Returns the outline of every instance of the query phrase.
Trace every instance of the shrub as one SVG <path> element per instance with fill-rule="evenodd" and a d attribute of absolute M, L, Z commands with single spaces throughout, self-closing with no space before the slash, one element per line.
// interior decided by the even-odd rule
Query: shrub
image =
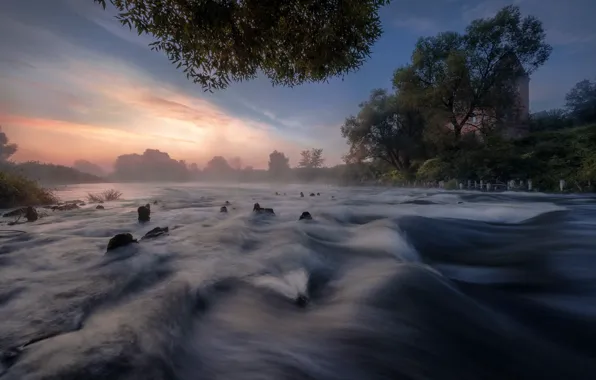
<path fill-rule="evenodd" d="M 19 174 L 0 171 L 0 208 L 9 208 L 19 206 L 47 205 L 57 203 L 58 199 L 51 190 L 42 187 L 35 181 L 29 179 Z"/>
<path fill-rule="evenodd" d="M 88 193 L 87 198 L 88 201 L 97 203 L 107 201 L 115 201 L 120 199 L 122 195 L 122 193 L 121 192 L 114 189 L 108 189 L 110 190 L 105 190 L 100 193 L 95 194 L 91 193 Z"/>
<path fill-rule="evenodd" d="M 458 183 L 456 179 L 451 179 L 444 184 L 444 189 L 449 190 L 455 190 L 459 188 L 458 185 Z"/>

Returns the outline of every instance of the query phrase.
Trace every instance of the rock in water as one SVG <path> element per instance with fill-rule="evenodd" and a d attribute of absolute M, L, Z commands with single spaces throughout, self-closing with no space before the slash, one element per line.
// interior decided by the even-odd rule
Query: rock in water
<path fill-rule="evenodd" d="M 28 222 L 35 222 L 37 219 L 38 221 L 39 216 L 36 209 L 30 206 L 28 207 L 27 207 L 25 212 L 25 216 Z"/>
<path fill-rule="evenodd" d="M 146 222 L 150 221 L 150 208 L 149 208 L 145 206 L 140 206 L 138 209 L 138 221 L 141 222 Z"/>
<path fill-rule="evenodd" d="M 226 200 L 225 203 L 225 205 L 230 205 L 231 203 L 230 202 Z"/>
<path fill-rule="evenodd" d="M 228 211 L 226 206 L 222 206 L 220 209 L 220 212 L 225 213 L 229 212 Z"/>
<path fill-rule="evenodd" d="M 307 211 L 304 211 L 299 218 L 299 220 L 312 220 L 312 218 L 311 214 Z"/>
<path fill-rule="evenodd" d="M 300 192 L 300 196 L 303 197 L 304 197 L 304 193 L 302 192 Z"/>
<path fill-rule="evenodd" d="M 262 208 L 259 203 L 255 203 L 253 207 L 253 212 L 260 214 L 266 214 L 275 215 L 274 210 L 271 208 Z"/>
<path fill-rule="evenodd" d="M 309 300 L 307 296 L 303 294 L 299 294 L 296 299 L 295 301 L 296 305 L 303 308 L 307 306 L 309 302 Z"/>
<path fill-rule="evenodd" d="M 105 207 L 101 205 L 98 205 L 97 204 L 96 209 L 101 210 L 105 209 Z"/>
<path fill-rule="evenodd" d="M 145 234 L 141 239 L 142 240 L 146 239 L 155 238 L 163 235 L 169 233 L 169 227 L 156 227 L 150 231 Z"/>
<path fill-rule="evenodd" d="M 317 192 L 316 195 L 319 196 L 320 196 L 320 193 Z"/>
<path fill-rule="evenodd" d="M 126 246 L 133 243 L 137 243 L 138 241 L 129 233 L 121 233 L 123 234 L 118 234 L 113 237 L 109 240 L 106 252 L 114 250 L 118 248 Z"/>
<path fill-rule="evenodd" d="M 312 197 L 316 195 L 314 193 L 310 193 L 311 198 Z"/>

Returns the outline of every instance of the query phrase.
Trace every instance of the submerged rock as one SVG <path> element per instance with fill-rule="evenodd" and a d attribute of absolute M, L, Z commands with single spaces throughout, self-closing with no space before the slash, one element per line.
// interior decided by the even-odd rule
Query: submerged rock
<path fill-rule="evenodd" d="M 230 202 L 226 200 L 225 203 L 225 205 L 230 205 L 231 203 Z"/>
<path fill-rule="evenodd" d="M 101 210 L 105 209 L 105 207 L 101 205 L 98 205 L 97 204 L 96 209 Z"/>
<path fill-rule="evenodd" d="M 229 212 L 228 211 L 226 206 L 222 206 L 220 209 L 220 212 L 225 213 Z"/>
<path fill-rule="evenodd" d="M 133 243 L 138 243 L 138 241 L 129 233 L 122 233 L 116 235 L 109 240 L 106 252 L 114 250 L 118 248 L 126 246 Z"/>
<path fill-rule="evenodd" d="M 316 195 L 319 196 L 320 196 L 320 193 L 317 192 Z"/>
<path fill-rule="evenodd" d="M 253 207 L 253 212 L 261 214 L 266 214 L 275 215 L 274 210 L 271 208 L 262 208 L 259 203 L 255 203 Z"/>
<path fill-rule="evenodd" d="M 299 220 L 312 220 L 312 216 L 311 215 L 307 210 L 300 215 Z"/>
<path fill-rule="evenodd" d="M 156 227 L 145 234 L 141 239 L 141 240 L 153 238 L 157 238 L 158 237 L 169 233 L 169 227 Z"/>
<path fill-rule="evenodd" d="M 81 208 L 75 203 L 66 203 L 62 205 L 53 206 L 51 209 L 54 211 L 67 211 Z"/>
<path fill-rule="evenodd" d="M 146 222 L 150 221 L 150 208 L 149 208 L 146 206 L 140 206 L 137 211 L 138 211 L 138 221 L 141 222 Z"/>
<path fill-rule="evenodd" d="M 2 216 L 5 217 L 16 217 L 26 213 L 27 212 L 27 208 L 25 207 L 17 209 L 16 209 L 9 212 L 3 214 Z"/>
<path fill-rule="evenodd" d="M 34 222 L 38 220 L 40 218 L 36 209 L 30 206 L 28 207 L 27 207 L 25 212 L 25 216 L 28 222 Z"/>
<path fill-rule="evenodd" d="M 303 294 L 299 294 L 295 300 L 296 305 L 303 308 L 307 306 L 309 302 L 309 300 L 307 296 Z"/>

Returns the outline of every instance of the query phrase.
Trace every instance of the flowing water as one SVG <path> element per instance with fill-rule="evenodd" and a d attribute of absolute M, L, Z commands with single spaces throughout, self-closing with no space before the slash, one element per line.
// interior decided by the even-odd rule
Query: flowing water
<path fill-rule="evenodd" d="M 79 210 L 54 212 L 34 223 L 0 228 L 0 380 L 125 379 L 130 380 L 401 379 L 596 379 L 596 198 L 506 193 L 497 194 L 373 188 L 341 188 L 311 185 L 289 186 L 144 185 L 114 185 L 125 194 L 121 201 L 106 203 L 103 211 L 90 204 Z M 137 238 L 156 226 L 169 226 L 171 234 L 105 253 L 110 236 L 129 231 Z M 72 186 L 60 191 L 62 199 L 83 199 L 87 192 L 102 190 L 101 186 Z M 136 221 L 136 207 L 156 199 L 150 222 L 143 225 Z M 275 209 L 276 216 L 252 214 L 254 202 Z M 297 221 L 302 211 L 311 211 L 313 221 Z M 295 303 L 300 294 L 310 299 L 305 308 Z M 231 202 L 228 214 L 218 212 L 225 200 Z"/>

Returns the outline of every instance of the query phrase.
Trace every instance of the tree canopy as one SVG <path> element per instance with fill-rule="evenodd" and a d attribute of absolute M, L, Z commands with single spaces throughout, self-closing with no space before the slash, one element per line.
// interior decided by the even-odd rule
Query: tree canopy
<path fill-rule="evenodd" d="M 471 118 L 478 116 L 483 118 L 475 123 L 480 132 L 485 132 L 486 128 L 497 125 L 511 116 L 513 102 L 517 101 L 515 80 L 524 75 L 529 75 L 546 62 L 552 50 L 551 46 L 545 43 L 545 34 L 541 21 L 531 15 L 522 18 L 519 8 L 515 6 L 507 6 L 500 10 L 494 17 L 472 21 L 463 34 L 452 32 L 441 33 L 434 37 L 420 38 L 414 50 L 410 64 L 396 70 L 393 80 L 393 87 L 405 95 L 410 103 L 424 109 L 428 117 L 443 125 L 449 124 L 455 139 L 459 140 L 463 129 Z M 478 111 L 490 109 L 490 112 L 475 115 Z"/>
<path fill-rule="evenodd" d="M 390 165 L 395 169 L 409 174 L 412 163 L 412 159 L 418 157 L 424 129 L 424 120 L 418 112 L 400 103 L 399 97 L 395 94 L 389 94 L 386 90 L 376 89 L 371 92 L 369 99 L 359 105 L 360 110 L 357 116 L 351 116 L 347 118 L 341 128 L 342 136 L 347 139 L 350 149 L 346 159 L 350 162 L 356 162 L 364 160 L 381 160 Z"/>
<path fill-rule="evenodd" d="M 169 60 L 185 71 L 188 78 L 199 84 L 206 90 L 221 89 L 226 87 L 232 82 L 254 79 L 260 71 L 269 78 L 274 85 L 294 86 L 306 82 L 319 82 L 357 70 L 370 55 L 372 46 L 383 32 L 378 14 L 379 9 L 391 0 L 295 0 L 197 0 L 191 1 L 169 0 L 92 0 L 105 8 L 107 3 L 111 3 L 119 12 L 117 17 L 123 25 L 136 29 L 139 35 L 144 33 L 152 35 L 156 40 L 150 45 L 153 50 L 165 52 Z"/>

